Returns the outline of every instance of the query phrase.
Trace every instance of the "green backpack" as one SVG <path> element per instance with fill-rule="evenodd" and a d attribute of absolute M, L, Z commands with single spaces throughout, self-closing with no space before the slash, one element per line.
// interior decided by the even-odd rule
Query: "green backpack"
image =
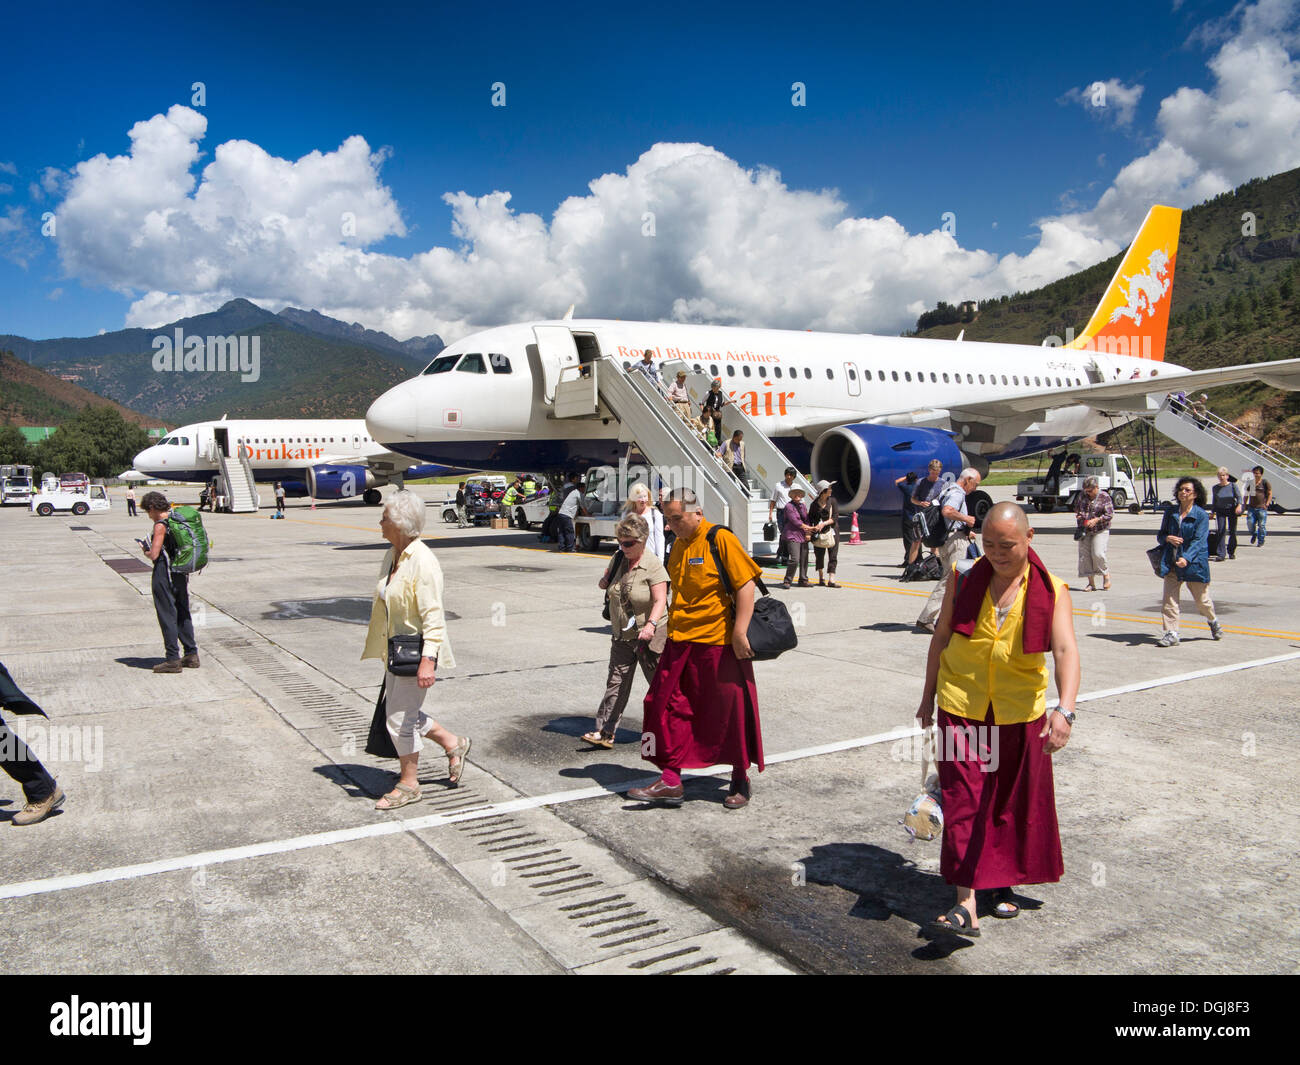
<path fill-rule="evenodd" d="M 171 563 L 172 572 L 189 574 L 201 571 L 208 561 L 210 541 L 197 510 L 188 506 L 173 506 L 166 523 L 175 547 Z"/>

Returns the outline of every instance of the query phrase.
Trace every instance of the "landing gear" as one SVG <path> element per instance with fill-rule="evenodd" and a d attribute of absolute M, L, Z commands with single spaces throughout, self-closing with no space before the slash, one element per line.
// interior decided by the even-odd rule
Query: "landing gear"
<path fill-rule="evenodd" d="M 381 492 L 376 488 L 371 488 L 364 491 L 362 497 L 364 503 L 372 506 L 380 504 L 382 499 Z"/>

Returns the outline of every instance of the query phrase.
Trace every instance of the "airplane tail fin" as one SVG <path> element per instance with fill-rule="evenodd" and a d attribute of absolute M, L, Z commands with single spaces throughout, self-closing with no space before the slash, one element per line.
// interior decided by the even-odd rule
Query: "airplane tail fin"
<path fill-rule="evenodd" d="M 1067 347 L 1163 361 L 1182 210 L 1158 205 L 1152 207 L 1122 261 L 1082 334 L 1069 343 Z"/>

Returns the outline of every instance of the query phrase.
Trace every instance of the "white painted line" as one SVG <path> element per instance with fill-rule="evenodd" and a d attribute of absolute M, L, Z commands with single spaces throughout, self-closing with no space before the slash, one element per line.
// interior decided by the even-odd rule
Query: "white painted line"
<path fill-rule="evenodd" d="M 519 798 L 464 811 L 388 821 L 280 840 L 71 875 L 0 885 L 0 899 L 17 898 L 271 855 L 368 839 L 613 795 L 658 778 L 649 775 L 642 780 L 625 781 L 617 792 L 602 785 Z M 1300 658 L 1300 652 L 1190 672 L 1081 695 L 1076 702 L 1081 703 Z M 769 765 L 871 746 L 920 734 L 918 726 L 902 726 L 888 732 L 789 751 L 766 758 Z M 685 771 L 683 776 L 730 776 L 731 766 Z"/>
<path fill-rule="evenodd" d="M 1300 651 L 1271 657 L 1204 669 L 1135 683 L 1078 696 L 1077 702 L 1088 702 L 1144 690 L 1220 675 L 1245 669 L 1255 668 L 1300 658 Z"/>

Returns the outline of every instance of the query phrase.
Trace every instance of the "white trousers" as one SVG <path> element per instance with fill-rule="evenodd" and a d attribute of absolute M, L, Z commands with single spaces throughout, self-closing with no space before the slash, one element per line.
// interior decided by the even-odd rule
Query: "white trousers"
<path fill-rule="evenodd" d="M 419 754 L 423 747 L 423 736 L 436 722 L 421 711 L 422 704 L 429 689 L 419 688 L 417 676 L 398 676 L 386 671 L 385 677 L 386 725 L 399 756 Z"/>

